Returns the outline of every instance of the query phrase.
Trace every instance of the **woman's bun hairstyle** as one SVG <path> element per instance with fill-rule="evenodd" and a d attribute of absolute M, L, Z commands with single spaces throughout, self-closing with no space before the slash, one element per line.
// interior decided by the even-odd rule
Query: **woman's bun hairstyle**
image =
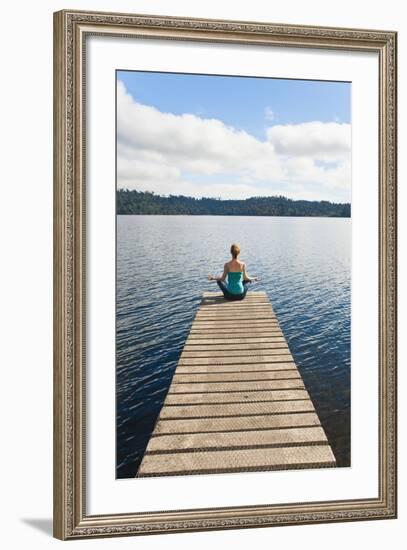
<path fill-rule="evenodd" d="M 240 252 L 240 248 L 238 244 L 232 244 L 231 247 L 230 251 L 234 259 L 236 259 Z"/>

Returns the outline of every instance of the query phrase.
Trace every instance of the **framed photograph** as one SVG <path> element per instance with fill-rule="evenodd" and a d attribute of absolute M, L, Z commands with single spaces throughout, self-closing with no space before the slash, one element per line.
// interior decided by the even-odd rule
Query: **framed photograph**
<path fill-rule="evenodd" d="M 396 518 L 396 33 L 392 31 L 297 26 L 280 24 L 63 10 L 54 14 L 54 537 L 67 539 Z"/>

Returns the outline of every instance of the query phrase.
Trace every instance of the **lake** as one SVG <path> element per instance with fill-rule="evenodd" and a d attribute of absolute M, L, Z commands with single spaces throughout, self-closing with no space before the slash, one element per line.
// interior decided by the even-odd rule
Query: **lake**
<path fill-rule="evenodd" d="M 350 335 L 351 219 L 343 218 L 130 215 L 117 217 L 116 364 L 117 464 L 116 478 L 134 477 L 136 473 L 167 392 L 183 346 L 204 291 L 219 291 L 217 284 L 207 280 L 207 275 L 221 276 L 224 263 L 230 259 L 230 246 L 233 241 L 241 246 L 240 259 L 246 262 L 248 274 L 262 279 L 250 289 L 266 291 L 321 421 L 339 466 L 350 466 Z"/>

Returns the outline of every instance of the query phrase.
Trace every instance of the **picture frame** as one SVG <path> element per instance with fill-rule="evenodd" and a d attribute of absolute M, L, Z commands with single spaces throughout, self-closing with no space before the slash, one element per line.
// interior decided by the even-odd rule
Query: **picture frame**
<path fill-rule="evenodd" d="M 397 340 L 397 287 L 397 190 L 397 33 L 392 31 L 338 28 L 146 15 L 64 10 L 54 13 L 54 412 L 54 536 L 61 540 L 87 538 L 244 528 L 397 518 Z M 376 497 L 301 502 L 265 503 L 220 507 L 205 506 L 185 509 L 132 511 L 95 514 L 88 511 L 88 443 L 87 418 L 89 381 L 87 377 L 87 296 L 89 289 L 86 271 L 88 265 L 87 234 L 87 211 L 94 196 L 87 196 L 87 140 L 92 139 L 87 133 L 86 114 L 87 40 L 93 36 L 107 36 L 111 39 L 143 39 L 161 41 L 164 45 L 176 41 L 179 45 L 191 43 L 238 45 L 246 47 L 289 48 L 299 52 L 309 49 L 324 51 L 368 52 L 377 56 L 379 112 L 377 144 L 378 154 L 378 194 L 377 198 L 378 233 L 375 237 L 378 247 L 378 340 L 375 344 L 378 352 L 378 433 L 377 468 L 378 491 Z"/>

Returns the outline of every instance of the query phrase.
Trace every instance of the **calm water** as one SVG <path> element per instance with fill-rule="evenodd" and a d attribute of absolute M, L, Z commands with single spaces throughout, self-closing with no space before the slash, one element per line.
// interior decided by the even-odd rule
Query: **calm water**
<path fill-rule="evenodd" d="M 350 462 L 350 287 L 351 219 L 266 217 L 175 216 L 117 216 L 117 478 L 133 477 L 136 473 L 167 391 L 180 354 L 199 304 L 202 292 L 219 288 L 207 280 L 208 274 L 221 275 L 224 263 L 229 259 L 229 247 L 232 242 L 239 242 L 242 251 L 240 258 L 246 262 L 249 275 L 259 275 L 261 281 L 252 285 L 252 290 L 263 290 L 267 292 L 335 454 L 339 466 L 348 466 Z"/>

